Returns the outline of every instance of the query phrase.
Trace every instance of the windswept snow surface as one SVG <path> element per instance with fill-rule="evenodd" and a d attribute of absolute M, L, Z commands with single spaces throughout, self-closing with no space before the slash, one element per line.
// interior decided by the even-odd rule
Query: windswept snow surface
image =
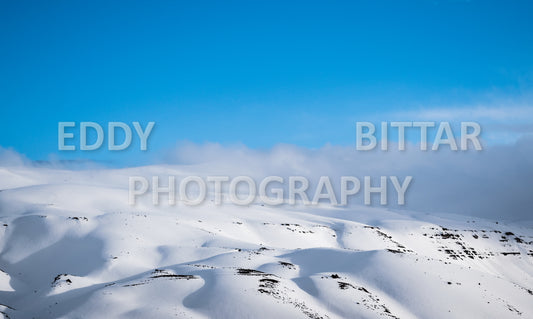
<path fill-rule="evenodd" d="M 139 168 L 72 171 L 46 168 L 10 167 L 0 168 L 0 310 L 5 318 L 335 318 L 533 318 L 533 230 L 529 224 L 512 224 L 462 216 L 438 215 L 364 207 L 262 206 L 258 204 L 242 207 L 229 204 L 218 206 L 209 201 L 198 207 L 151 205 L 149 196 L 135 206 L 128 205 L 128 177 L 134 175 L 187 175 L 187 166 L 149 166 Z"/>

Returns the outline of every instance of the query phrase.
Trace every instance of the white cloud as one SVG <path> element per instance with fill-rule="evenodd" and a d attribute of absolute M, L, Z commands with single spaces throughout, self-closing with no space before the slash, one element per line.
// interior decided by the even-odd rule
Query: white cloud
<path fill-rule="evenodd" d="M 458 123 L 468 121 L 474 121 L 480 123 L 482 130 L 482 139 L 489 145 L 512 144 L 521 138 L 533 134 L 533 106 L 510 103 L 511 104 L 465 106 L 455 107 L 424 107 L 376 115 L 375 121 L 378 122 L 384 119 L 399 121 L 446 121 L 458 124 Z"/>
<path fill-rule="evenodd" d="M 393 115 L 401 118 L 405 117 L 414 120 L 429 120 L 452 121 L 460 121 L 477 120 L 491 122 L 515 121 L 521 123 L 533 123 L 533 106 L 509 106 L 503 105 L 501 106 L 472 106 L 452 108 L 424 108 L 393 113 Z"/>
<path fill-rule="evenodd" d="M 531 193 L 533 178 L 533 138 L 525 137 L 510 145 L 491 146 L 480 152 L 455 152 L 443 150 L 435 152 L 424 152 L 417 150 L 414 145 L 408 145 L 408 150 L 404 152 L 394 151 L 383 152 L 379 151 L 357 152 L 354 147 L 327 146 L 314 150 L 288 145 L 279 145 L 269 150 L 253 150 L 244 146 L 224 147 L 218 144 L 190 144 L 179 147 L 167 156 L 168 163 L 189 163 L 198 172 L 205 174 L 247 175 L 259 178 L 269 175 L 303 175 L 315 181 L 323 174 L 335 178 L 343 175 L 368 176 L 396 175 L 400 177 L 411 175 L 414 179 L 407 196 L 407 205 L 403 208 L 431 212 L 443 212 L 472 215 L 500 219 L 533 219 L 533 197 Z M 361 196 L 354 202 L 361 203 Z M 388 202 L 395 202 L 393 198 Z"/>
<path fill-rule="evenodd" d="M 319 149 L 311 149 L 289 145 L 278 145 L 270 149 L 258 150 L 241 145 L 233 146 L 224 146 L 212 143 L 201 145 L 191 143 L 182 145 L 168 152 L 162 161 L 155 164 L 165 164 L 156 167 L 157 174 L 173 174 L 180 172 L 190 175 L 227 175 L 231 176 L 246 175 L 260 180 L 269 175 L 288 176 L 301 175 L 310 179 L 311 185 L 315 185 L 319 177 L 325 175 L 337 180 L 344 175 L 356 176 L 361 179 L 365 176 L 372 176 L 377 179 L 381 176 L 413 176 L 413 181 L 406 196 L 406 209 L 428 212 L 445 212 L 508 220 L 533 219 L 533 197 L 531 193 L 533 178 L 533 137 L 522 137 L 515 143 L 508 145 L 490 146 L 479 152 L 453 152 L 442 149 L 436 152 L 421 152 L 413 145 L 407 145 L 407 152 L 383 151 L 357 152 L 354 146 L 337 146 L 327 145 Z M 28 176 L 43 176 L 42 170 L 48 170 L 52 168 L 30 164 L 12 150 L 0 149 L 0 167 L 8 168 L 14 165 L 25 165 Z M 62 180 L 70 180 L 69 175 L 80 177 L 71 168 L 59 163 L 51 169 L 61 169 Z M 106 179 L 106 169 L 112 175 L 113 169 L 99 168 L 96 177 Z M 357 204 L 362 203 L 362 195 L 358 194 L 352 203 Z M 153 171 L 134 168 L 127 170 L 133 175 L 138 171 Z M 389 203 L 395 202 L 395 197 L 390 197 Z M 127 178 L 125 178 L 123 187 L 127 187 Z M 389 196 L 396 196 L 391 189 Z"/>

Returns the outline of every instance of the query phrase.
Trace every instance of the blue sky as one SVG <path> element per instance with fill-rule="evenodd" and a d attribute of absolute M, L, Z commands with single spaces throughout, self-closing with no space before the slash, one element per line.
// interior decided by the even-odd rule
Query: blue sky
<path fill-rule="evenodd" d="M 529 113 L 533 88 L 533 4 L 529 1 L 280 1 L 204 2 L 159 1 L 155 3 L 128 1 L 101 2 L 97 1 L 0 1 L 0 146 L 13 148 L 34 160 L 80 158 L 117 162 L 146 160 L 154 153 L 174 146 L 180 141 L 244 144 L 253 148 L 268 148 L 281 142 L 314 148 L 330 143 L 336 145 L 355 145 L 355 121 L 413 120 L 401 113 L 466 110 L 466 116 L 487 108 L 507 108 L 518 115 L 501 120 L 499 125 L 509 127 Z M 140 153 L 133 147 L 127 151 L 61 152 L 57 151 L 57 125 L 59 121 L 94 121 L 104 125 L 110 121 L 157 123 L 148 146 L 152 152 Z M 532 129 L 526 120 L 526 131 Z"/>

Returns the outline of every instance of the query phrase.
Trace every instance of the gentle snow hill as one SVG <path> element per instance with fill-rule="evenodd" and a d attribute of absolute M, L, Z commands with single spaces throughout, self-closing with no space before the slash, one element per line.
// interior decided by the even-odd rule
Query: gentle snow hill
<path fill-rule="evenodd" d="M 347 208 L 292 206 L 269 207 L 258 205 L 243 207 L 230 205 L 216 206 L 210 202 L 198 207 L 154 205 L 142 200 L 136 207 L 128 206 L 128 175 L 174 175 L 187 173 L 187 167 L 171 166 L 151 166 L 141 168 L 75 171 L 41 168 L 0 168 L 0 314 L 7 318 L 359 318 L 533 318 L 533 230 L 531 226 L 505 223 L 462 216 L 436 215 L 362 207 Z"/>

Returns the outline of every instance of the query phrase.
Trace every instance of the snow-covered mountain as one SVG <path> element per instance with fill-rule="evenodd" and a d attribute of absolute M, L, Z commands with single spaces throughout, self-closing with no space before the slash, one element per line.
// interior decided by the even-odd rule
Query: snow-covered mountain
<path fill-rule="evenodd" d="M 81 170 L 77 171 L 19 166 L 0 168 L 0 309 L 5 318 L 364 318 L 533 318 L 533 229 L 529 223 L 518 224 L 461 216 L 428 214 L 368 207 L 246 206 L 204 204 L 196 207 L 162 205 L 157 207 L 141 201 L 136 207 L 128 205 L 128 175 L 187 174 L 187 167 L 171 166 L 153 166 L 124 169 Z"/>

